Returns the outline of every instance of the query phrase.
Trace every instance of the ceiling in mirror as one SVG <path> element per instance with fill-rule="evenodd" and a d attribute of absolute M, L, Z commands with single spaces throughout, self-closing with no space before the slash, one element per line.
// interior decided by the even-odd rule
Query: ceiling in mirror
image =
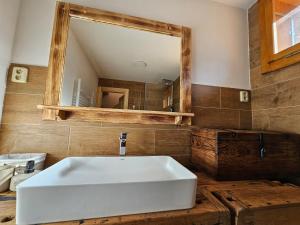
<path fill-rule="evenodd" d="M 157 33 L 134 29 L 103 23 L 98 23 L 81 19 L 71 18 L 69 30 L 61 98 L 61 106 L 76 106 L 141 110 L 162 111 L 179 111 L 179 85 L 181 57 L 181 38 Z M 116 89 L 120 89 L 128 93 L 127 96 Z"/>
<path fill-rule="evenodd" d="M 99 77 L 105 78 L 152 83 L 157 83 L 164 79 L 174 80 L 179 76 L 180 70 L 180 56 L 181 38 L 150 32 L 127 28 L 119 26 L 102 23 L 92 22 L 71 18 L 70 29 L 74 34 Z"/>

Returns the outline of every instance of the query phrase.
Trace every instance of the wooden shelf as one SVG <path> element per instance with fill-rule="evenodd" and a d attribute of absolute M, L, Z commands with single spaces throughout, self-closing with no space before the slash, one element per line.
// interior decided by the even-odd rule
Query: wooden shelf
<path fill-rule="evenodd" d="M 86 121 L 97 121 L 101 122 L 122 123 L 127 123 L 150 124 L 164 124 L 187 125 L 191 125 L 191 119 L 194 115 L 194 113 L 169 112 L 159 111 L 134 110 L 124 109 L 110 109 L 106 108 L 86 107 L 60 106 L 38 105 L 37 108 L 45 111 L 46 110 L 55 111 L 56 116 L 56 120 L 65 120 L 69 119 L 74 118 Z"/>

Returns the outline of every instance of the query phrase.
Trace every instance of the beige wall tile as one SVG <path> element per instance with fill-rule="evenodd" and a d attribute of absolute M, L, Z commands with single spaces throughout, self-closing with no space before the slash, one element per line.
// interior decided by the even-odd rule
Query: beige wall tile
<path fill-rule="evenodd" d="M 69 155 L 119 155 L 119 137 L 121 132 L 128 132 L 127 151 L 129 155 L 150 155 L 155 153 L 154 138 L 154 130 L 150 129 L 119 128 L 87 127 L 71 127 L 71 129 Z"/>
<path fill-rule="evenodd" d="M 52 154 L 65 155 L 68 149 L 69 133 L 69 128 L 66 126 L 39 125 L 38 125 L 2 125 L 0 139 L 0 146 L 1 152 L 7 152 L 14 153 L 18 152 L 22 153 L 39 152 L 44 152 Z"/>
<path fill-rule="evenodd" d="M 8 72 L 7 85 L 6 92 L 20 93 L 37 94 L 44 94 L 45 90 L 45 88 L 46 78 L 48 73 L 48 69 L 47 67 L 33 66 L 14 64 L 12 64 Z M 28 68 L 29 70 L 28 78 L 28 82 L 26 84 L 18 83 L 11 82 L 11 73 L 13 65 L 18 66 L 24 66 Z"/>
<path fill-rule="evenodd" d="M 41 119 L 42 111 L 37 109 L 37 104 L 42 104 L 43 100 L 43 96 L 41 95 L 21 94 L 7 93 L 5 96 L 4 104 L 3 113 L 2 123 L 15 124 L 39 124 L 41 123 Z"/>
<path fill-rule="evenodd" d="M 192 106 L 203 107 L 209 107 L 220 108 L 220 88 L 218 87 L 207 86 L 195 84 L 193 84 L 192 87 Z"/>
<path fill-rule="evenodd" d="M 252 111 L 248 111 L 240 110 L 240 129 L 244 129 L 251 130 L 252 128 Z"/>
<path fill-rule="evenodd" d="M 250 110 L 251 110 L 251 93 L 249 90 L 249 102 L 245 103 L 246 102 L 240 102 L 240 89 L 226 88 L 221 88 L 221 108 L 237 109 Z"/>
<path fill-rule="evenodd" d="M 239 110 L 223 109 L 205 108 L 197 107 L 193 107 L 193 111 L 195 114 L 195 116 L 192 121 L 193 121 L 193 125 L 194 125 L 205 128 L 218 128 L 235 129 L 239 129 Z"/>

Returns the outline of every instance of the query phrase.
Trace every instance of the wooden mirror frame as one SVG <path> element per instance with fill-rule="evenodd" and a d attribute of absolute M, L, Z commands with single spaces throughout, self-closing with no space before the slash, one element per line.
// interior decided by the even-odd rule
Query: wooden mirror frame
<path fill-rule="evenodd" d="M 58 2 L 56 8 L 56 12 L 53 31 L 49 62 L 49 70 L 46 84 L 46 88 L 44 101 L 44 105 L 39 105 L 38 108 L 43 110 L 43 120 L 53 120 L 66 119 L 79 115 L 80 120 L 88 120 L 121 123 L 161 124 L 191 124 L 191 117 L 195 115 L 191 111 L 191 29 L 189 28 L 141 18 L 101 10 L 63 2 Z M 179 112 L 170 112 L 131 110 L 125 110 L 94 108 L 75 107 L 67 106 L 59 106 L 62 85 L 65 57 L 67 45 L 70 22 L 70 18 L 75 18 L 94 22 L 111 24 L 131 28 L 179 37 L 182 39 L 181 44 L 180 100 L 180 108 Z"/>
<path fill-rule="evenodd" d="M 282 51 L 278 53 L 274 53 L 274 49 L 273 26 L 273 8 L 274 0 L 260 0 L 259 3 L 260 17 L 261 49 L 261 60 L 262 64 L 261 69 L 262 73 L 266 73 L 278 70 L 296 63 L 300 62 L 300 44 L 297 44 Z"/>

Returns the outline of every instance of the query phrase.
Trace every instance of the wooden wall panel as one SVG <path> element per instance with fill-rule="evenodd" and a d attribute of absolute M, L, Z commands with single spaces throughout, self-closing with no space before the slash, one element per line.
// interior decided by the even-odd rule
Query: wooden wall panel
<path fill-rule="evenodd" d="M 253 124 L 253 129 L 264 130 L 271 130 L 276 131 L 296 133 L 300 134 L 300 63 L 287 67 L 277 71 L 266 74 L 261 74 L 260 47 L 259 17 L 258 18 L 259 9 L 258 4 L 255 4 L 249 11 L 249 37 L 251 74 L 252 96 Z"/>
<path fill-rule="evenodd" d="M 288 80 L 284 82 L 276 83 L 267 87 L 260 88 L 256 89 L 253 90 L 253 107 L 255 110 L 272 108 L 283 107 L 287 107 L 300 105 L 300 90 L 298 90 L 300 87 L 300 76 L 298 79 Z"/>

